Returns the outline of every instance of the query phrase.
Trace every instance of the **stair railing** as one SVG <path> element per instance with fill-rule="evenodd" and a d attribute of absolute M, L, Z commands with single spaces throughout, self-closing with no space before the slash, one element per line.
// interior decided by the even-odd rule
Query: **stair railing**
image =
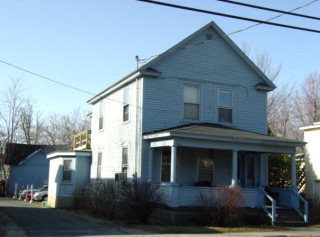
<path fill-rule="evenodd" d="M 291 200 L 291 207 L 293 207 L 298 214 L 303 218 L 306 223 L 308 222 L 308 201 L 307 201 L 294 189 L 290 189 L 292 193 Z M 302 212 L 301 203 L 303 203 L 303 210 Z"/>
<path fill-rule="evenodd" d="M 276 200 L 271 197 L 262 187 L 259 187 L 258 190 L 258 206 L 263 209 L 270 218 L 271 218 L 272 222 L 275 222 L 276 220 L 276 215 L 277 217 L 276 210 Z M 269 199 L 270 200 L 272 205 L 271 207 L 271 211 L 269 211 L 265 204 L 265 198 Z"/>

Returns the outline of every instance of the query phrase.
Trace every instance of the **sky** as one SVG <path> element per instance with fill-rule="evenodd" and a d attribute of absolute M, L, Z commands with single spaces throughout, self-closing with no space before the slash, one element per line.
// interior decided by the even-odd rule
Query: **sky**
<path fill-rule="evenodd" d="M 133 0 L 23 0 L 2 0 L 0 4 L 0 60 L 5 61 L 33 72 L 86 91 L 95 95 L 132 71 L 136 69 L 135 55 L 144 58 L 161 53 L 203 26 L 212 21 L 216 22 L 224 32 L 230 33 L 247 27 L 255 23 L 150 4 Z M 240 47 L 246 45 L 250 47 L 252 51 L 266 52 L 270 57 L 275 65 L 282 64 L 282 69 L 277 84 L 290 81 L 298 86 L 306 76 L 312 72 L 320 71 L 320 34 L 264 25 L 260 25 L 229 37 Z M 13 79 L 19 78 L 25 90 L 25 94 L 31 97 L 35 104 L 37 109 L 45 113 L 66 113 L 77 108 L 88 111 L 92 108 L 85 102 L 93 96 L 88 94 L 59 85 L 19 70 L 0 62 L 0 92 L 4 93 Z M 279 14 L 229 4 L 213 0 L 178 0 L 174 1 L 164 0 L 162 1 L 203 9 L 265 20 Z M 310 0 L 281 0 L 257 1 L 238 0 L 244 2 L 288 11 L 312 1 Z M 320 29 L 320 21 L 285 15 L 274 21 L 279 23 L 299 26 L 309 28 Z M 295 12 L 320 17 L 320 0 Z"/>

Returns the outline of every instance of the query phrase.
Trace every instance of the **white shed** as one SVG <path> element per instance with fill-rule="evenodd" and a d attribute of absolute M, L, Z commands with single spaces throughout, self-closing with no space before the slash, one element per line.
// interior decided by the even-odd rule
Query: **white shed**
<path fill-rule="evenodd" d="M 91 151 L 61 151 L 48 154 L 46 158 L 50 160 L 49 173 L 49 178 L 48 185 L 49 183 L 48 194 L 48 206 L 55 208 L 68 207 L 72 205 L 72 199 L 75 187 L 78 185 L 85 184 L 89 182 L 90 177 L 91 155 Z"/>
<path fill-rule="evenodd" d="M 307 142 L 306 147 L 305 161 L 306 163 L 306 192 L 307 198 L 314 199 L 320 202 L 320 122 L 315 122 L 313 125 L 299 128 L 304 131 L 304 141 Z"/>

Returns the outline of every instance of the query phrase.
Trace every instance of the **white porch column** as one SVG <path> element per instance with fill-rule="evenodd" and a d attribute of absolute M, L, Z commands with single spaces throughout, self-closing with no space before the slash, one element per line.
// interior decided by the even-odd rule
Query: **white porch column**
<path fill-rule="evenodd" d="M 150 147 L 149 150 L 149 177 L 148 182 L 152 182 L 153 170 L 153 148 Z"/>
<path fill-rule="evenodd" d="M 291 155 L 291 188 L 297 188 L 296 169 L 296 163 L 295 154 L 296 156 L 295 152 L 292 152 Z"/>
<path fill-rule="evenodd" d="M 233 187 L 237 186 L 237 181 L 238 177 L 237 172 L 238 166 L 237 168 L 238 164 L 237 165 L 238 161 L 238 152 L 237 150 L 233 150 L 232 153 L 232 176 L 231 187 Z"/>
<path fill-rule="evenodd" d="M 176 182 L 176 170 L 177 166 L 176 168 L 177 160 L 177 148 L 175 144 L 174 143 L 171 147 L 171 167 L 170 178 L 170 182 L 171 184 L 175 184 Z"/>

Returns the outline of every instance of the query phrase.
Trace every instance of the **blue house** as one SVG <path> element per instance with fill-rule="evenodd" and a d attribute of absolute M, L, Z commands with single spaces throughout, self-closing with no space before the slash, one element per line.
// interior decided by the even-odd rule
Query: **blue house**
<path fill-rule="evenodd" d="M 23 189 L 28 185 L 33 185 L 35 189 L 49 183 L 48 182 L 49 166 L 49 162 L 46 158 L 47 153 L 53 151 L 57 149 L 65 149 L 65 146 L 38 145 L 18 144 L 14 143 L 10 143 L 6 145 L 4 157 L 4 161 L 6 166 L 6 170 L 8 174 L 7 187 L 7 196 L 13 196 L 15 191 L 15 185 L 18 184 L 18 191 Z"/>
<path fill-rule="evenodd" d="M 190 206 L 200 206 L 199 197 L 201 193 L 214 193 L 221 185 L 242 186 L 243 206 L 261 208 L 275 221 L 277 217 L 277 207 L 284 206 L 292 208 L 307 221 L 307 204 L 297 192 L 296 177 L 295 151 L 297 146 L 304 146 L 303 142 L 267 136 L 267 93 L 275 89 L 275 86 L 259 69 L 213 21 L 188 37 L 87 101 L 92 105 L 92 154 L 91 179 L 96 181 L 109 180 L 125 181 L 133 178 L 158 185 L 165 197 L 165 202 L 169 207 Z M 268 153 L 285 153 L 291 155 L 291 189 L 271 189 L 273 197 L 265 189 L 268 185 Z M 272 206 L 267 206 L 266 199 L 270 199 Z"/>

